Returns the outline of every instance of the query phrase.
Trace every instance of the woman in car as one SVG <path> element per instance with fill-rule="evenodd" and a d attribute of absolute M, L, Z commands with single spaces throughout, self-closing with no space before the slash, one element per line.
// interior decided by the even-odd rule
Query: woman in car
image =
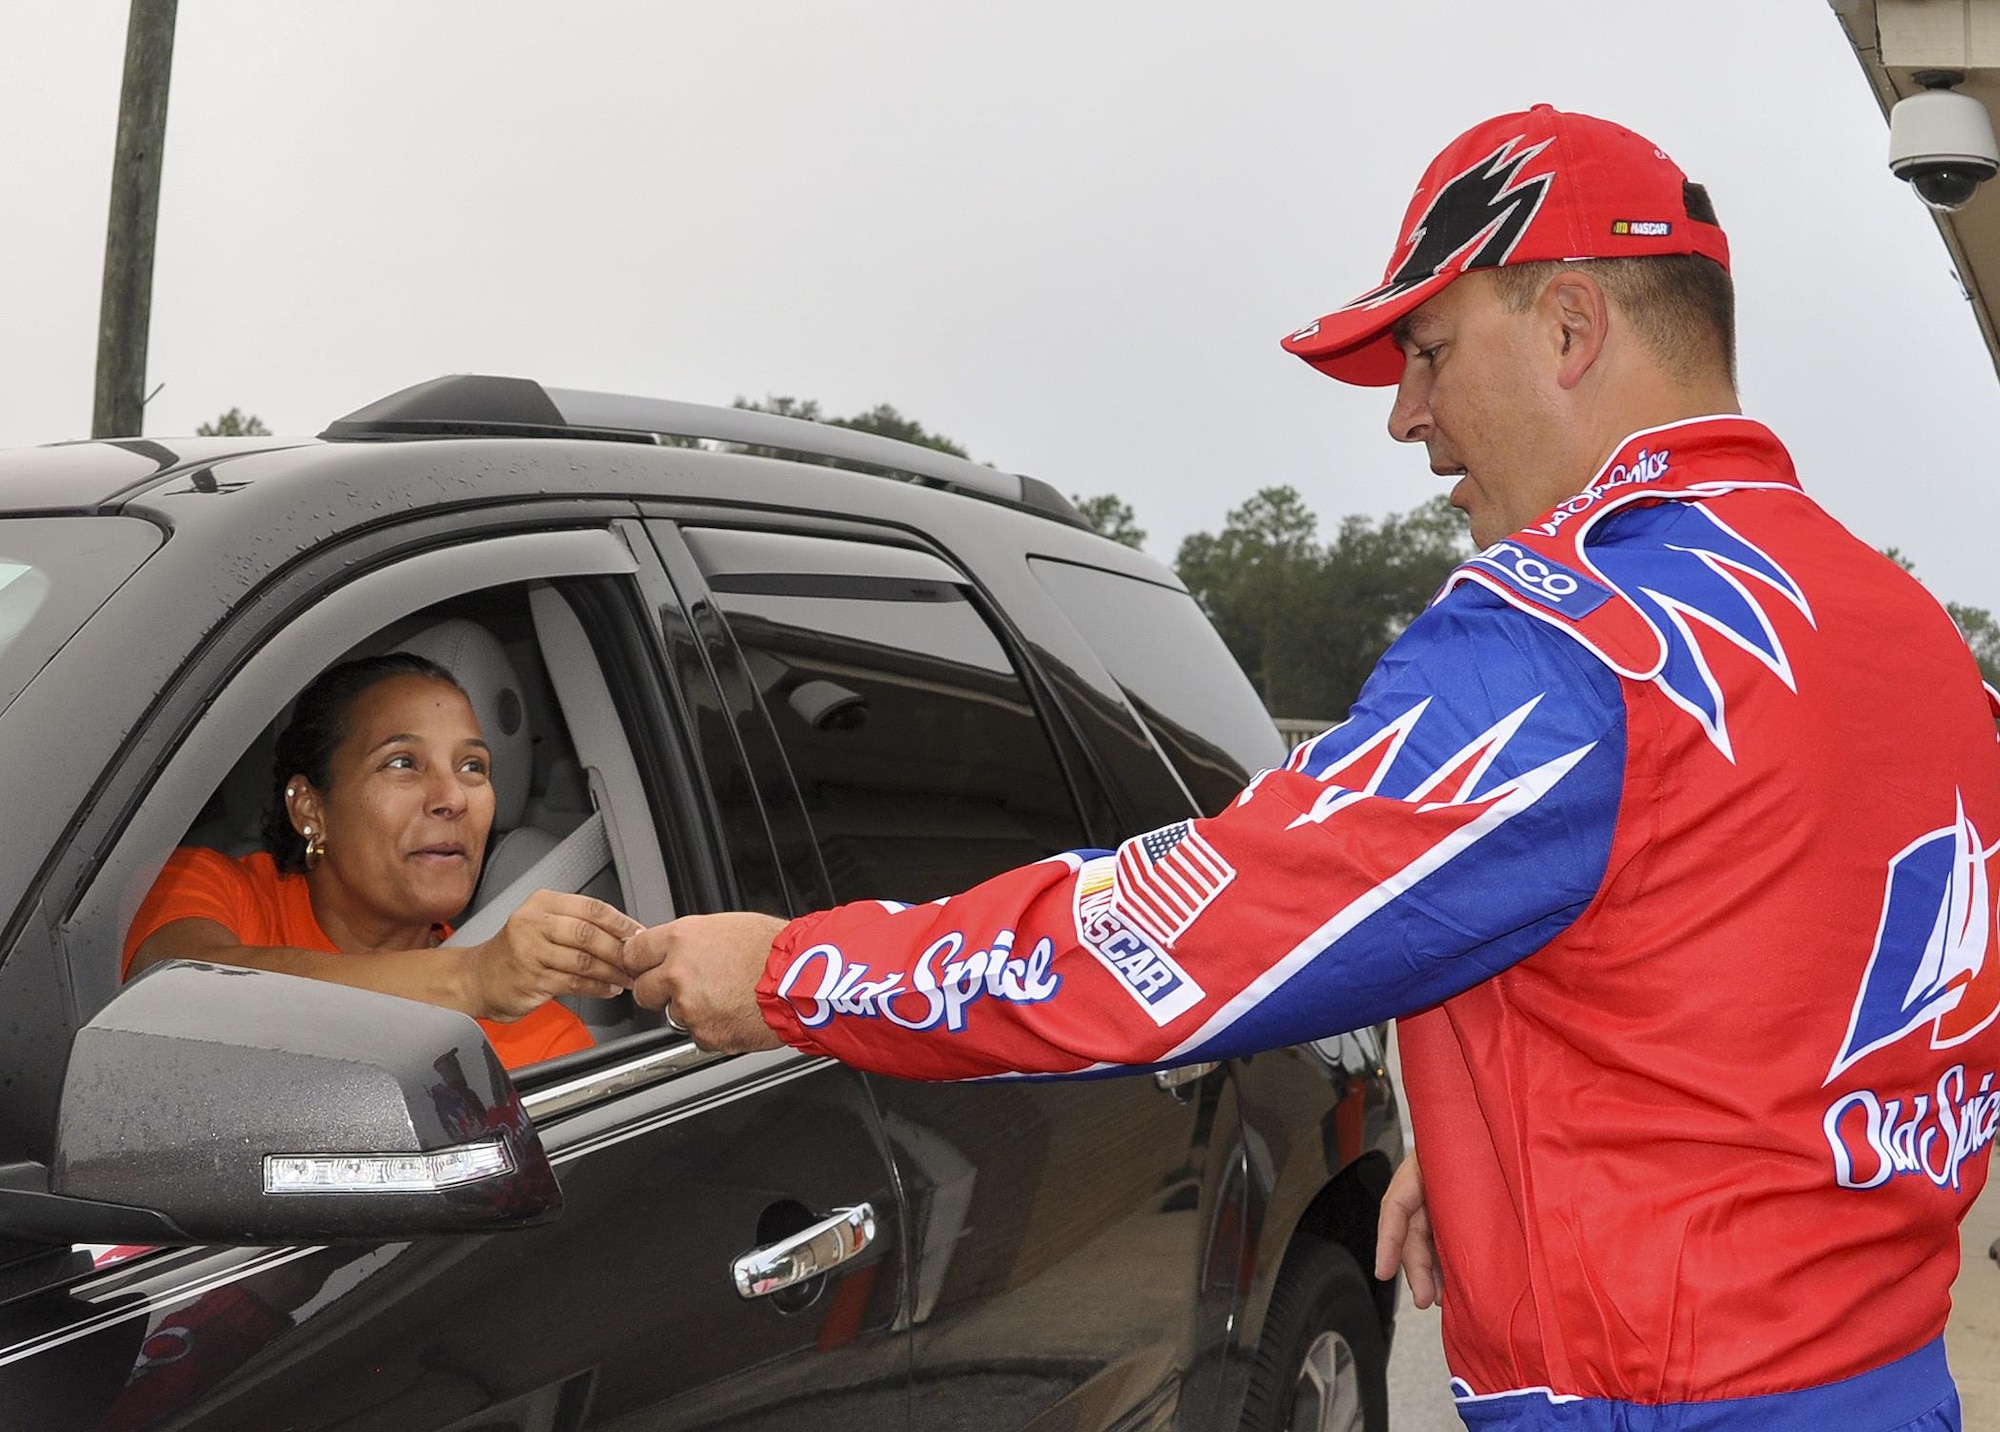
<path fill-rule="evenodd" d="M 510 1069 L 591 1046 L 591 1034 L 554 995 L 612 996 L 629 984 L 617 960 L 622 941 L 643 926 L 600 900 L 540 890 L 512 913 L 499 935 L 470 948 L 442 948 L 450 919 L 466 906 L 476 885 L 495 808 L 489 749 L 467 696 L 447 670 L 422 656 L 400 652 L 348 661 L 327 670 L 306 688 L 275 748 L 273 796 L 264 821 L 263 849 L 238 859 L 201 847 L 182 847 L 171 856 L 127 933 L 126 977 L 167 959 L 192 959 L 277 971 L 367 988 L 463 1011 L 478 1018 L 503 1064 Z"/>

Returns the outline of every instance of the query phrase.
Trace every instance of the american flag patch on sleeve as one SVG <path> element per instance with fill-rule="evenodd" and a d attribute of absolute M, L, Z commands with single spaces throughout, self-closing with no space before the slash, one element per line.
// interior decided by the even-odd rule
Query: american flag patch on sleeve
<path fill-rule="evenodd" d="M 1180 822 L 1127 840 L 1117 850 L 1114 910 L 1160 945 L 1172 945 L 1236 876 L 1236 870 L 1205 840 L 1193 830 L 1191 822 Z"/>

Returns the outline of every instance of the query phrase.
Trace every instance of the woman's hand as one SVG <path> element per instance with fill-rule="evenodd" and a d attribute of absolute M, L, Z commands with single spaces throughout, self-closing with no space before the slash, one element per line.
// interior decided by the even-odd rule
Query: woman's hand
<path fill-rule="evenodd" d="M 1416 1154 L 1412 1151 L 1396 1171 L 1381 1203 L 1374 1271 L 1377 1279 L 1385 1281 L 1393 1278 L 1400 1263 L 1409 1284 L 1413 1305 L 1420 1309 L 1428 1308 L 1443 1297 L 1443 1281 L 1426 1208 L 1422 1178 Z"/>
<path fill-rule="evenodd" d="M 589 897 L 544 889 L 537 891 L 517 908 L 497 935 L 470 950 L 471 1003 L 476 1017 L 502 1021 L 518 1020 L 558 994 L 610 998 L 630 985 L 619 959 L 624 941 L 646 927 L 608 904 Z"/>

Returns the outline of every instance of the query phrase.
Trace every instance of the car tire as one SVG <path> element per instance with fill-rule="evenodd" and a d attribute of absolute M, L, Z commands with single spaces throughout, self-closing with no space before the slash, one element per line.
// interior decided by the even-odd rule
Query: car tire
<path fill-rule="evenodd" d="M 1351 1254 L 1338 1244 L 1312 1239 L 1293 1247 L 1275 1285 L 1258 1349 L 1252 1364 L 1240 1424 L 1241 1432 L 1388 1432 L 1387 1343 L 1369 1283 Z"/>

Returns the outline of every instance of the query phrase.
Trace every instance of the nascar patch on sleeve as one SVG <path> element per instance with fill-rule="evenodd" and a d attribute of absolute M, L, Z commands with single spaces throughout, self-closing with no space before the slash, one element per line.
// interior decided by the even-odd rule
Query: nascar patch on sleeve
<path fill-rule="evenodd" d="M 1202 1001 L 1206 993 L 1166 951 L 1119 908 L 1117 856 L 1102 856 L 1084 863 L 1074 885 L 1073 916 L 1080 941 L 1157 1026 L 1164 1026 Z"/>

